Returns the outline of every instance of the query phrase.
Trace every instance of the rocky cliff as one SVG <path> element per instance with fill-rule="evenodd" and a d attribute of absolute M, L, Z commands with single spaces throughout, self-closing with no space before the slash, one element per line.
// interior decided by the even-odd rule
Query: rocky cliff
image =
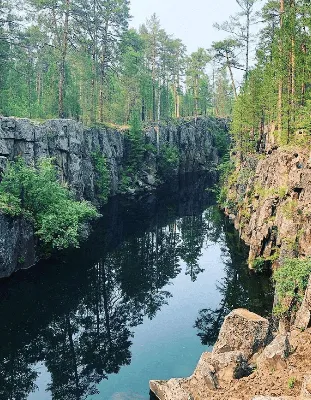
<path fill-rule="evenodd" d="M 150 380 L 150 388 L 159 400 L 290 400 L 301 400 L 311 398 L 310 352 L 311 330 L 307 329 L 303 332 L 294 328 L 286 334 L 273 330 L 268 321 L 260 316 L 243 309 L 238 309 L 231 312 L 226 318 L 223 324 L 217 341 L 211 353 L 203 353 L 192 376 L 188 378 L 171 379 L 167 381 Z"/>
<path fill-rule="evenodd" d="M 306 148 L 296 147 L 285 147 L 267 151 L 267 154 L 253 155 L 241 163 L 237 163 L 237 168 L 230 183 L 226 211 L 239 231 L 243 240 L 250 246 L 249 261 L 250 267 L 256 267 L 265 261 L 275 263 L 285 257 L 310 256 L 311 252 L 310 244 L 311 240 L 311 164 L 310 153 Z"/>
<path fill-rule="evenodd" d="M 41 157 L 54 157 L 57 166 L 60 179 L 68 184 L 74 193 L 77 199 L 85 199 L 97 204 L 99 199 L 96 182 L 97 176 L 96 167 L 93 162 L 95 151 L 106 158 L 110 176 L 110 196 L 120 192 L 120 185 L 130 158 L 131 144 L 127 132 L 105 127 L 84 128 L 81 123 L 71 120 L 50 120 L 39 124 L 26 119 L 7 118 L 1 117 L 0 122 L 0 172 L 4 170 L 7 160 L 12 160 L 18 156 L 22 157 L 29 164 L 36 164 Z M 143 139 L 146 149 L 144 153 L 142 166 L 136 177 L 128 182 L 127 190 L 132 193 L 138 190 L 151 190 L 164 181 L 179 173 L 211 170 L 218 162 L 218 155 L 215 138 L 215 132 L 227 135 L 226 121 L 209 118 L 203 118 L 196 121 L 181 121 L 175 124 L 164 124 L 159 127 L 148 127 L 143 134 Z M 35 238 L 31 224 L 22 219 L 16 220 L 0 214 L 0 277 L 8 276 L 17 269 L 26 268 L 32 265 L 38 257 L 35 251 Z M 178 156 L 178 161 L 167 175 L 160 172 L 161 154 L 168 148 L 174 149 Z"/>

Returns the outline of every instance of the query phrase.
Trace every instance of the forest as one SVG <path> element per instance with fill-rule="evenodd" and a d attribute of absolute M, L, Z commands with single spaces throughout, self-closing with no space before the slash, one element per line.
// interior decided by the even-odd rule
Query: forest
<path fill-rule="evenodd" d="M 261 14 L 261 18 L 264 25 L 260 32 L 260 39 L 257 47 L 255 65 L 249 72 L 234 106 L 233 123 L 232 129 L 238 148 L 245 154 L 258 151 L 266 133 L 266 127 L 273 135 L 276 146 L 293 144 L 304 145 L 308 143 L 308 134 L 310 130 L 310 79 L 311 75 L 310 58 L 310 42 L 311 13 L 310 0 L 269 0 L 264 4 Z M 233 50 L 237 51 L 238 45 Z"/>
<path fill-rule="evenodd" d="M 201 48 L 189 55 L 183 42 L 163 30 L 155 13 L 137 30 L 130 28 L 130 2 L 125 0 L 28 0 L 21 2 L 9 0 L 0 0 L 0 114 L 34 119 L 63 118 L 74 118 L 89 126 L 98 123 L 128 124 L 132 113 L 139 114 L 142 121 L 156 121 L 184 117 L 213 114 L 226 118 L 231 113 L 233 93 L 222 64 L 215 67 L 212 79 L 206 74 L 206 66 L 212 59 L 210 52 Z"/>

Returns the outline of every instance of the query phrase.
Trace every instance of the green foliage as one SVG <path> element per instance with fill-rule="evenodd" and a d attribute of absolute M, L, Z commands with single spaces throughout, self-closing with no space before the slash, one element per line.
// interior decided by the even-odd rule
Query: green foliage
<path fill-rule="evenodd" d="M 230 146 L 229 136 L 223 131 L 216 130 L 214 135 L 216 148 L 217 148 L 220 158 L 222 158 L 228 154 Z"/>
<path fill-rule="evenodd" d="M 290 389 L 294 389 L 295 385 L 297 381 L 298 380 L 294 377 L 290 377 L 288 380 L 288 388 Z"/>
<path fill-rule="evenodd" d="M 234 202 L 231 204 L 228 196 L 229 192 L 230 182 L 229 178 L 234 172 L 234 164 L 232 160 L 231 161 L 228 155 L 223 157 L 223 160 L 217 169 L 218 169 L 220 177 L 220 179 L 219 177 L 220 183 L 217 187 L 217 203 L 223 208 L 231 208 L 231 206 L 235 206 Z"/>
<path fill-rule="evenodd" d="M 294 299 L 298 302 L 302 301 L 311 271 L 311 259 L 303 259 L 293 258 L 291 259 L 285 259 L 280 267 L 274 272 L 273 277 L 275 284 L 275 288 L 278 302 L 274 310 L 275 315 L 287 313 L 289 306 L 293 299 Z"/>
<path fill-rule="evenodd" d="M 66 186 L 59 183 L 56 171 L 51 159 L 41 159 L 38 168 L 31 166 L 27 166 L 22 159 L 18 159 L 14 162 L 8 163 L 0 185 L 0 207 L 3 212 L 12 216 L 22 215 L 33 222 L 37 235 L 43 243 L 59 249 L 66 248 L 72 246 L 78 247 L 82 224 L 87 221 L 98 216 L 96 209 L 86 201 L 79 202 L 74 200 L 72 195 Z"/>
<path fill-rule="evenodd" d="M 92 154 L 92 158 L 95 171 L 96 175 L 96 179 L 95 183 L 97 192 L 99 197 L 103 202 L 107 202 L 110 191 L 110 182 L 111 184 L 110 174 L 106 159 L 98 149 L 97 151 Z"/>
<path fill-rule="evenodd" d="M 160 153 L 158 157 L 158 172 L 161 178 L 166 179 L 174 174 L 179 165 L 179 154 L 178 150 L 175 146 L 165 145 L 160 148 Z"/>
<path fill-rule="evenodd" d="M 139 170 L 142 164 L 145 151 L 145 142 L 143 133 L 142 126 L 139 116 L 136 111 L 132 116 L 130 122 L 130 128 L 128 132 L 128 137 L 130 144 L 128 159 L 128 165 L 136 172 Z"/>
<path fill-rule="evenodd" d="M 266 261 L 264 257 L 258 257 L 256 258 L 255 258 L 252 264 L 252 269 L 253 267 L 254 271 L 258 273 L 263 272 L 265 265 Z"/>

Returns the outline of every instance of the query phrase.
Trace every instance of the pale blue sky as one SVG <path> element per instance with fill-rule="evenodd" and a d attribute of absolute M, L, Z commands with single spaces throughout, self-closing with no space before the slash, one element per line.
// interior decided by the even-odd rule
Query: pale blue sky
<path fill-rule="evenodd" d="M 235 0 L 131 0 L 131 13 L 133 17 L 131 25 L 137 28 L 152 14 L 155 12 L 160 19 L 162 27 L 170 34 L 173 34 L 176 38 L 180 38 L 186 45 L 189 52 L 195 51 L 199 47 L 208 48 L 213 41 L 220 40 L 226 36 L 224 33 L 219 32 L 213 27 L 213 23 L 225 21 L 232 14 L 238 11 L 238 6 Z"/>
<path fill-rule="evenodd" d="M 213 41 L 221 40 L 229 35 L 224 32 L 220 32 L 212 26 L 216 22 L 223 22 L 240 10 L 235 0 L 130 0 L 131 4 L 131 14 L 133 17 L 130 26 L 137 28 L 142 24 L 155 12 L 161 21 L 161 26 L 170 34 L 177 38 L 181 39 L 187 47 L 188 53 L 196 51 L 198 47 L 209 48 Z M 239 70 L 235 70 L 236 84 L 239 85 L 243 78 L 243 73 Z M 258 0 L 257 9 L 261 8 L 266 0 Z M 251 64 L 255 53 L 254 46 L 251 51 Z M 259 27 L 252 27 L 258 31 Z"/>

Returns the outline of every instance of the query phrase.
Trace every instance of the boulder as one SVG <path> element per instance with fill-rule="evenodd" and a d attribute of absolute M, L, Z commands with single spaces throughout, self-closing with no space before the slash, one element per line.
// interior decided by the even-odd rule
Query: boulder
<path fill-rule="evenodd" d="M 213 353 L 211 361 L 216 370 L 219 381 L 229 381 L 233 379 L 239 379 L 243 377 L 248 376 L 252 372 L 252 368 L 248 364 L 247 360 L 245 356 L 242 352 L 238 351 L 232 351 L 230 352 L 214 354 Z"/>
<path fill-rule="evenodd" d="M 211 390 L 216 390 L 218 386 L 218 380 L 216 374 L 216 370 L 211 361 L 211 353 L 204 352 L 202 355 L 192 376 L 188 379 L 189 385 L 195 391 L 197 396 L 200 396 L 200 391 L 206 387 Z"/>
<path fill-rule="evenodd" d="M 300 396 L 301 399 L 310 399 L 311 397 L 311 375 L 308 375 L 304 376 L 304 381 L 303 379 L 302 386 Z"/>
<path fill-rule="evenodd" d="M 199 399 L 203 398 L 207 390 L 211 390 L 212 391 L 217 389 L 218 383 L 215 369 L 211 363 L 211 353 L 203 353 L 192 376 L 190 378 L 182 379 L 173 379 L 166 381 L 160 381 L 152 380 L 149 382 L 150 390 L 161 400 L 180 400 Z"/>
<path fill-rule="evenodd" d="M 257 360 L 257 364 L 260 368 L 264 367 L 271 368 L 281 368 L 286 367 L 286 359 L 290 353 L 290 345 L 288 335 L 278 335 L 264 350 Z"/>
<path fill-rule="evenodd" d="M 149 382 L 150 390 L 161 400 L 187 400 L 191 399 L 191 395 L 184 390 L 182 386 L 184 379 L 171 379 L 168 381 L 152 380 Z"/>
<path fill-rule="evenodd" d="M 240 351 L 245 359 L 248 359 L 260 349 L 264 347 L 269 331 L 269 324 L 268 320 L 260 316 L 245 309 L 235 309 L 225 319 L 220 331 L 219 336 L 212 353 L 213 357 L 217 354 Z"/>
<path fill-rule="evenodd" d="M 311 316 L 311 276 L 310 276 L 307 288 L 305 292 L 305 295 L 301 305 L 296 315 L 294 326 L 299 329 L 305 329 L 309 327 Z"/>

